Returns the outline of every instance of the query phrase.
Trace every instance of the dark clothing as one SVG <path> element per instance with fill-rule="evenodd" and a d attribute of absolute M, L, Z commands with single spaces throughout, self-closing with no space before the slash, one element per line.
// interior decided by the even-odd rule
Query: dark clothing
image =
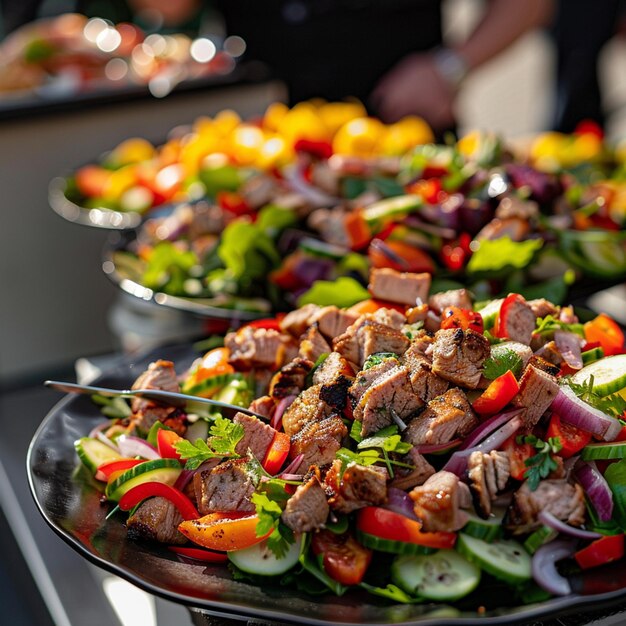
<path fill-rule="evenodd" d="M 442 43 L 440 0 L 220 0 L 217 5 L 224 16 L 228 33 L 242 36 L 247 42 L 246 57 L 266 62 L 287 85 L 291 104 L 314 97 L 321 97 L 331 101 L 353 96 L 365 102 L 379 79 L 404 56 L 413 52 L 429 50 Z"/>

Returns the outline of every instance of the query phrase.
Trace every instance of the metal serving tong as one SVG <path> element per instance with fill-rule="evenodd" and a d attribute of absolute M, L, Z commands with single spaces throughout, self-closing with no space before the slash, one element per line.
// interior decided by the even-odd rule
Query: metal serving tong
<path fill-rule="evenodd" d="M 149 389 L 125 390 L 120 390 L 80 384 L 48 380 L 43 385 L 68 393 L 93 395 L 94 394 L 112 398 L 119 397 L 125 398 L 132 397 L 140 397 L 160 403 L 180 408 L 189 413 L 202 413 L 209 405 L 219 409 L 233 413 L 239 412 L 265 420 L 268 419 L 248 409 L 212 399 L 189 395 L 180 393 Z"/>

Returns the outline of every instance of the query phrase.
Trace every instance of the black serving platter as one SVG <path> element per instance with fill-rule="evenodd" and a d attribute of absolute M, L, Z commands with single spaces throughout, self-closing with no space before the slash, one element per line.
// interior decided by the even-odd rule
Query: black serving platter
<path fill-rule="evenodd" d="M 73 442 L 86 434 L 104 418 L 87 396 L 65 396 L 46 416 L 32 439 L 27 458 L 27 472 L 32 495 L 43 518 L 68 545 L 88 560 L 149 592 L 188 607 L 224 617 L 247 618 L 256 617 L 270 622 L 327 626 L 335 624 L 350 625 L 399 624 L 407 626 L 491 626 L 531 621 L 591 609 L 605 609 L 626 600 L 626 563 L 622 561 L 588 573 L 586 577 L 572 580 L 573 594 L 530 605 L 516 606 L 509 593 L 501 587 L 483 588 L 473 603 L 456 606 L 429 604 L 402 605 L 376 598 L 363 592 L 351 591 L 342 597 L 331 595 L 313 596 L 270 580 L 261 586 L 234 580 L 226 566 L 186 563 L 162 546 L 128 540 L 121 514 L 105 519 L 112 505 L 101 503 L 101 492 L 89 474 L 82 469 L 74 451 Z M 181 372 L 197 355 L 190 345 L 163 348 L 136 362 L 122 361 L 96 383 L 119 388 L 127 387 L 145 368 L 149 362 L 159 357 L 173 360 Z"/>

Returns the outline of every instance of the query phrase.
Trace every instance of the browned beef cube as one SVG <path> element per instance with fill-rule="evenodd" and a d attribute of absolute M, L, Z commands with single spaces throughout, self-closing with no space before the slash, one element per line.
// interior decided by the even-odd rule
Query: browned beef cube
<path fill-rule="evenodd" d="M 360 371 L 348 391 L 348 395 L 353 407 L 355 409 L 361 399 L 373 384 L 385 374 L 395 368 L 399 365 L 399 361 L 394 358 L 383 359 L 382 362 L 365 370 Z"/>
<path fill-rule="evenodd" d="M 331 347 L 319 330 L 318 325 L 313 323 L 308 329 L 300 338 L 299 356 L 315 363 L 322 354 L 327 354 L 331 352 Z"/>
<path fill-rule="evenodd" d="M 373 314 L 367 314 L 367 316 L 370 320 L 390 327 L 396 330 L 401 330 L 407 321 L 406 316 L 396 310 L 383 307 L 384 308 L 377 309 Z"/>
<path fill-rule="evenodd" d="M 254 328 L 250 326 L 245 326 L 236 332 L 228 333 L 225 338 L 225 345 L 230 351 L 229 362 L 237 369 L 245 369 L 256 367 L 275 369 L 294 358 L 297 353 L 297 343 L 289 336 L 272 329 Z"/>
<path fill-rule="evenodd" d="M 358 316 L 341 309 L 335 306 L 327 306 L 320 309 L 313 317 L 313 321 L 318 324 L 319 330 L 327 339 L 331 340 L 342 334 L 357 320 Z"/>
<path fill-rule="evenodd" d="M 178 531 L 178 525 L 184 520 L 177 509 L 168 499 L 161 497 L 155 497 L 145 500 L 129 518 L 127 522 L 128 534 L 130 538 L 156 541 L 162 543 L 178 545 L 185 544 L 188 539 Z"/>
<path fill-rule="evenodd" d="M 409 369 L 411 382 L 414 393 L 425 403 L 444 393 L 448 388 L 449 382 L 432 372 L 431 355 L 433 344 L 433 340 L 428 335 L 423 334 L 414 339 L 409 348 L 405 353 L 402 360 L 405 366 Z"/>
<path fill-rule="evenodd" d="M 531 308 L 527 303 L 519 299 L 511 301 L 507 314 L 504 319 L 502 333 L 511 340 L 529 345 L 536 325 L 536 317 Z"/>
<path fill-rule="evenodd" d="M 265 395 L 267 396 L 262 396 L 256 399 L 250 404 L 249 409 L 254 412 L 267 418 L 270 418 L 272 415 L 276 406 L 276 403 L 272 397 Z"/>
<path fill-rule="evenodd" d="M 260 462 L 263 462 L 265 455 L 273 440 L 276 433 L 275 429 L 255 417 L 241 413 L 237 413 L 233 418 L 233 422 L 242 425 L 244 429 L 244 436 L 238 443 L 235 450 L 240 456 L 246 456 L 249 449 Z"/>
<path fill-rule="evenodd" d="M 157 390 L 161 390 L 171 392 L 180 392 L 180 387 L 175 370 L 174 365 L 171 361 L 159 360 L 150 364 L 147 370 L 140 375 L 133 384 L 132 389 L 136 390 L 140 389 Z M 140 397 L 136 397 L 132 399 L 131 406 L 133 413 L 141 413 L 145 414 L 145 418 L 141 421 L 140 430 L 148 430 L 155 421 L 161 421 L 160 413 L 164 409 L 154 402 Z M 158 407 L 159 411 L 153 416 L 148 415 L 148 409 L 153 409 Z M 168 411 L 165 416 L 169 415 Z"/>
<path fill-rule="evenodd" d="M 414 392 L 410 381 L 408 368 L 397 366 L 373 382 L 354 409 L 354 419 L 362 422 L 361 436 L 366 437 L 389 425 L 394 424 L 394 417 L 404 420 L 417 411 L 423 404 Z"/>
<path fill-rule="evenodd" d="M 331 413 L 332 408 L 323 401 L 320 396 L 321 385 L 313 385 L 302 392 L 294 401 L 285 412 L 282 419 L 283 429 L 290 437 L 296 434 L 309 422 L 314 422 L 319 421 Z"/>
<path fill-rule="evenodd" d="M 534 354 L 528 362 L 528 365 L 535 367 L 535 368 L 552 376 L 558 376 L 561 370 L 560 366 L 556 365 L 536 354 Z"/>
<path fill-rule="evenodd" d="M 555 341 L 549 341 L 536 351 L 535 355 L 559 368 L 562 361 L 562 356 L 557 347 Z"/>
<path fill-rule="evenodd" d="M 348 398 L 347 393 L 354 380 L 353 371 L 348 362 L 336 352 L 331 352 L 323 362 L 317 369 L 313 375 L 313 383 L 322 385 L 320 391 L 320 397 L 330 406 L 338 410 L 343 410 L 346 406 Z"/>
<path fill-rule="evenodd" d="M 409 494 L 414 503 L 414 510 L 416 515 L 422 522 L 423 530 L 427 532 L 445 531 L 452 532 L 457 531 L 467 523 L 467 515 L 462 509 L 470 506 L 471 498 L 468 487 L 460 481 L 456 475 L 446 471 L 439 471 L 426 480 L 423 485 L 415 487 Z"/>
<path fill-rule="evenodd" d="M 559 390 L 559 386 L 555 377 L 548 373 L 542 371 L 530 363 L 526 368 L 520 381 L 520 389 L 518 394 L 513 399 L 511 403 L 514 407 L 519 407 L 524 408 L 522 415 L 523 423 L 522 430 L 529 431 L 535 426 L 545 412 L 551 405 Z"/>
<path fill-rule="evenodd" d="M 585 518 L 585 511 L 584 492 L 580 485 L 573 485 L 562 479 L 551 480 L 541 480 L 535 491 L 531 491 L 526 480 L 515 494 L 507 515 L 507 525 L 514 534 L 523 534 L 531 531 L 540 526 L 537 517 L 540 511 L 547 511 L 559 519 L 573 526 L 580 526 L 584 524 Z"/>
<path fill-rule="evenodd" d="M 153 425 L 158 421 L 164 423 L 177 413 L 177 409 L 174 407 L 161 406 L 150 401 L 145 401 L 145 405 L 131 415 L 130 420 L 130 424 L 141 433 L 148 433 Z"/>
<path fill-rule="evenodd" d="M 409 339 L 399 330 L 394 329 L 388 326 L 374 322 L 365 322 L 357 332 L 357 339 L 360 345 L 360 357 L 359 364 L 363 365 L 365 361 L 370 355 L 381 352 L 390 352 L 395 354 L 402 355 L 407 349 L 410 344 Z"/>
<path fill-rule="evenodd" d="M 466 289 L 457 289 L 438 293 L 430 296 L 428 300 L 429 308 L 437 314 L 440 315 L 447 306 L 454 306 L 463 309 L 467 309 L 471 310 L 473 306 L 470 294 Z"/>
<path fill-rule="evenodd" d="M 313 475 L 308 481 L 298 486 L 293 496 L 289 499 L 281 517 L 282 521 L 296 533 L 310 532 L 319 529 L 325 524 L 330 510 L 325 491 L 317 477 Z"/>
<path fill-rule="evenodd" d="M 371 466 L 363 466 L 353 462 L 349 463 L 342 475 L 341 470 L 341 461 L 335 459 L 325 478 L 325 485 L 332 494 L 328 501 L 331 508 L 335 511 L 346 514 L 367 506 L 384 504 L 387 499 L 387 481 L 389 477 L 386 468 Z"/>
<path fill-rule="evenodd" d="M 285 365 L 274 375 L 270 384 L 270 395 L 277 401 L 290 395 L 296 395 L 300 393 L 304 387 L 306 378 L 313 368 L 313 362 L 307 359 L 301 357 L 297 357 Z"/>
<path fill-rule="evenodd" d="M 478 421 L 463 391 L 458 388 L 452 388 L 442 395 L 435 398 L 428 403 L 426 410 L 411 421 L 403 438 L 414 445 L 426 445 L 446 443 L 455 439 L 465 437 L 478 425 Z"/>
<path fill-rule="evenodd" d="M 473 452 L 468 459 L 468 477 L 470 481 L 470 487 L 475 497 L 476 507 L 477 512 L 486 518 L 491 514 L 491 502 L 497 498 L 497 493 L 505 488 L 510 474 L 510 463 L 508 455 L 504 452 L 493 450 L 489 454 L 478 451 Z"/>
<path fill-rule="evenodd" d="M 543 318 L 549 315 L 557 316 L 559 312 L 559 307 L 550 302 L 543 298 L 526 301 L 536 318 Z"/>
<path fill-rule="evenodd" d="M 410 489 L 416 486 L 421 485 L 431 476 L 435 473 L 435 469 L 430 464 L 423 455 L 418 452 L 416 448 L 411 448 L 408 453 L 401 458 L 401 462 L 414 466 L 413 468 L 395 467 L 394 470 L 395 474 L 389 486 L 404 490 Z"/>
<path fill-rule="evenodd" d="M 470 388 L 476 388 L 480 381 L 483 363 L 490 354 L 490 343 L 483 335 L 470 330 L 454 329 L 437 330 L 433 352 L 433 358 L 432 371 L 443 378 L 455 384 Z"/>
<path fill-rule="evenodd" d="M 292 460 L 302 453 L 303 458 L 299 466 L 293 470 L 297 473 L 306 472 L 312 465 L 321 466 L 329 464 L 335 459 L 335 454 L 341 447 L 341 441 L 346 436 L 348 431 L 342 420 L 336 415 L 331 415 L 322 420 L 306 423 L 299 432 L 292 436 L 289 457 Z"/>
<path fill-rule="evenodd" d="M 368 289 L 374 298 L 414 306 L 427 300 L 431 282 L 431 275 L 427 273 L 418 273 L 398 272 L 392 269 L 386 268 L 382 269 L 372 269 L 370 273 L 370 281 Z"/>
<path fill-rule="evenodd" d="M 280 322 L 280 327 L 282 331 L 290 334 L 294 337 L 299 338 L 313 322 L 313 317 L 320 309 L 319 305 L 312 304 L 308 304 L 295 310 L 289 312 Z"/>
<path fill-rule="evenodd" d="M 506 350 L 509 350 L 515 353 L 521 359 L 523 366 L 526 366 L 533 354 L 532 349 L 527 345 L 519 342 L 509 341 L 491 346 L 491 357 L 496 357 Z"/>
<path fill-rule="evenodd" d="M 226 512 L 230 511 L 253 512 L 255 508 L 250 499 L 255 490 L 255 485 L 246 467 L 248 461 L 244 458 L 222 462 L 210 470 L 201 470 L 194 475 L 194 484 L 199 512 L 204 515 L 214 512 Z"/>

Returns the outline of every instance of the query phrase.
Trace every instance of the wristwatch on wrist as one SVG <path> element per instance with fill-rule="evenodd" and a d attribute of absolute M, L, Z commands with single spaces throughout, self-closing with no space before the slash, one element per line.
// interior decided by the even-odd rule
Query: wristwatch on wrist
<path fill-rule="evenodd" d="M 463 58 L 456 52 L 451 49 L 442 47 L 437 49 L 433 52 L 432 57 L 438 72 L 447 83 L 454 88 L 458 88 L 467 74 L 469 69 L 467 64 Z"/>

